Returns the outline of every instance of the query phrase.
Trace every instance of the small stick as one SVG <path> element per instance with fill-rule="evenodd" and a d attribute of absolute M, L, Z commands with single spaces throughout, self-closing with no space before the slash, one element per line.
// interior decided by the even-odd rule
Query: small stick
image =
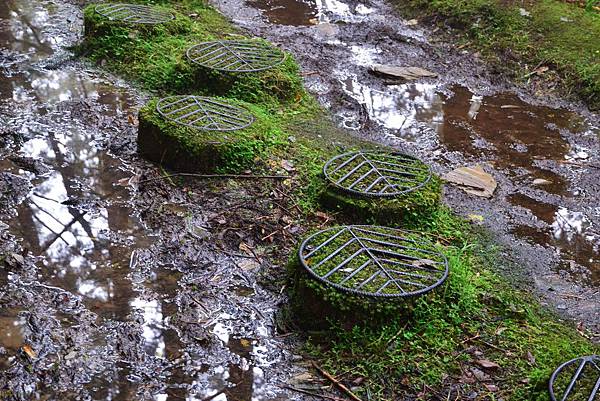
<path fill-rule="evenodd" d="M 362 401 L 362 400 L 343 384 L 336 379 L 330 374 L 317 365 L 315 362 L 312 362 L 313 366 L 325 377 L 341 390 L 353 400 L 356 401 Z"/>
<path fill-rule="evenodd" d="M 206 179 L 219 178 L 244 179 L 287 179 L 291 176 L 277 175 L 255 175 L 233 174 L 205 174 L 183 173 L 176 173 L 174 174 L 170 174 L 164 175 L 157 177 L 144 180 L 138 181 L 138 184 L 159 180 L 164 179 L 169 179 L 172 177 L 190 177 Z"/>
<path fill-rule="evenodd" d="M 563 161 L 559 161 L 560 164 L 565 164 L 583 167 L 588 167 L 593 168 L 600 169 L 600 165 L 598 165 L 590 163 L 586 163 L 570 161 L 565 160 Z"/>
<path fill-rule="evenodd" d="M 340 398 L 322 394 L 315 393 L 302 389 L 286 385 L 282 387 L 296 392 L 297 392 L 317 397 L 334 401 L 346 401 Z"/>

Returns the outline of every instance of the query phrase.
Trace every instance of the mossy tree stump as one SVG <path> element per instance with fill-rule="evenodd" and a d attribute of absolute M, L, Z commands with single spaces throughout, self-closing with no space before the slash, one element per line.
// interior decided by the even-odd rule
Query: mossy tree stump
<path fill-rule="evenodd" d="M 247 116 L 243 116 L 246 120 L 250 115 L 252 122 L 237 130 L 231 125 L 229 130 L 218 130 L 216 126 L 206 125 L 207 129 L 199 129 L 193 125 L 182 125 L 182 120 L 170 119 L 167 111 L 161 115 L 157 108 L 160 99 L 153 99 L 139 111 L 138 151 L 143 157 L 176 171 L 206 173 L 238 173 L 254 164 L 256 159 L 269 148 L 283 144 L 284 136 L 280 129 L 273 125 L 268 115 L 259 107 L 243 102 L 217 98 L 210 98 L 221 103 L 246 110 Z M 186 108 L 178 116 L 189 114 Z M 181 96 L 172 99 L 187 97 Z"/>
<path fill-rule="evenodd" d="M 441 182 L 424 163 L 414 157 L 398 153 L 374 151 L 349 152 L 335 157 L 326 164 L 323 171 L 328 184 L 320 197 L 321 204 L 328 209 L 342 214 L 347 220 L 358 223 L 374 223 L 396 227 L 400 226 L 404 223 L 427 217 L 439 206 L 441 195 Z"/>
<path fill-rule="evenodd" d="M 413 299 L 434 290 L 446 280 L 449 268 L 447 259 L 434 243 L 419 235 L 388 227 L 355 225 L 333 227 L 313 234 L 305 239 L 289 265 L 293 280 L 292 305 L 295 316 L 302 325 L 311 328 L 326 328 L 332 320 L 349 328 L 358 323 L 383 323 L 401 319 L 409 314 Z"/>

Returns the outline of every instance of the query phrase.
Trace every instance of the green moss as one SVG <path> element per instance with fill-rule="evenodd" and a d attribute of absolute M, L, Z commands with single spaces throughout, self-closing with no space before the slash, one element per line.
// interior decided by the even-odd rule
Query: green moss
<path fill-rule="evenodd" d="M 297 102 L 304 96 L 304 91 L 296 62 L 290 54 L 286 54 L 286 58 L 283 63 L 271 69 L 252 73 L 229 73 L 210 70 L 187 61 L 186 52 L 194 44 L 217 39 L 244 39 L 239 32 L 211 7 L 199 1 L 183 0 L 170 3 L 173 8 L 164 8 L 175 12 L 176 18 L 164 24 L 152 25 L 137 24 L 133 25 L 109 20 L 95 12 L 95 4 L 84 8 L 85 37 L 78 51 L 93 61 L 101 63 L 104 67 L 141 83 L 144 88 L 161 92 L 223 96 L 234 98 L 276 109 L 281 104 Z"/>
<path fill-rule="evenodd" d="M 505 399 L 526 401 L 547 399 L 547 380 L 554 369 L 563 362 L 576 356 L 597 353 L 600 349 L 582 337 L 572 328 L 558 322 L 556 317 L 541 309 L 529 294 L 517 291 L 491 270 L 490 259 L 500 263 L 495 247 L 473 232 L 443 206 L 430 218 L 436 224 L 422 227 L 428 235 L 447 245 L 444 253 L 448 257 L 451 268 L 449 278 L 443 286 L 392 314 L 381 325 L 374 325 L 369 321 L 355 322 L 350 326 L 334 321 L 327 332 L 322 332 L 307 344 L 307 351 L 334 375 L 343 375 L 347 384 L 359 379 L 361 384 L 353 389 L 359 396 L 383 401 L 403 399 L 408 395 L 420 393 L 425 385 L 432 389 L 442 389 L 447 394 L 446 381 L 448 377 L 463 377 L 472 367 L 481 369 L 476 360 L 487 359 L 501 366 L 493 372 L 493 383 L 499 387 L 498 393 Z M 482 395 L 494 396 L 481 382 L 473 381 L 471 385 L 463 381 L 461 394 L 475 391 Z M 352 304 L 349 310 L 351 322 L 357 305 Z M 320 288 L 318 294 L 328 296 L 327 290 Z M 332 304 L 339 305 L 340 300 L 334 299 Z M 298 302 L 297 309 L 302 310 L 303 304 Z"/>
<path fill-rule="evenodd" d="M 439 205 L 441 194 L 441 183 L 438 177 L 433 177 L 428 183 L 418 190 L 395 198 L 360 198 L 344 193 L 332 186 L 325 188 L 320 197 L 321 204 L 327 209 L 342 213 L 348 221 L 356 223 L 375 223 L 395 227 L 411 227 L 415 221 L 422 219 L 428 220 L 429 216 Z"/>
<path fill-rule="evenodd" d="M 470 44 L 474 45 L 500 65 L 507 65 L 518 72 L 518 79 L 527 80 L 536 66 L 545 65 L 557 70 L 564 79 L 569 89 L 578 91 L 591 108 L 600 108 L 600 16 L 597 12 L 588 11 L 563 1 L 555 0 L 539 0 L 525 6 L 518 2 L 509 2 L 502 0 L 411 0 L 395 2 L 399 8 L 411 17 L 431 17 L 464 33 Z M 530 17 L 522 16 L 518 8 L 524 8 L 530 13 Z"/>
<path fill-rule="evenodd" d="M 158 99 L 153 99 L 139 111 L 138 152 L 150 160 L 178 171 L 211 173 L 216 172 L 228 173 L 239 172 L 251 166 L 267 152 L 273 148 L 285 145 L 285 138 L 283 132 L 272 122 L 272 118 L 259 107 L 244 102 L 228 100 L 228 102 L 248 109 L 256 119 L 254 123 L 245 129 L 227 132 L 211 131 L 202 131 L 169 121 L 160 116 L 156 110 Z"/>

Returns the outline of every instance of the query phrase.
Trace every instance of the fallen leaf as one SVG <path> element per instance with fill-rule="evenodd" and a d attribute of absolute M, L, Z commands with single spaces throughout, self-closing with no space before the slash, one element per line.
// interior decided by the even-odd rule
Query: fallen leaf
<path fill-rule="evenodd" d="M 242 338 L 241 340 L 240 338 L 240 344 L 242 347 L 247 348 L 251 346 L 251 341 L 247 339 Z"/>
<path fill-rule="evenodd" d="M 486 173 L 480 165 L 473 167 L 461 167 L 447 173 L 442 177 L 445 181 L 459 185 L 465 192 L 479 196 L 488 198 L 492 196 L 497 186 L 495 179 L 490 174 Z"/>
<path fill-rule="evenodd" d="M 418 20 L 414 19 L 410 19 L 412 20 L 408 20 L 406 23 L 407 26 L 413 26 L 418 25 Z"/>
<path fill-rule="evenodd" d="M 420 259 L 412 262 L 412 265 L 416 267 L 435 267 L 436 262 L 428 259 Z"/>
<path fill-rule="evenodd" d="M 22 351 L 32 359 L 35 359 L 37 356 L 36 352 L 32 349 L 30 345 L 26 344 L 24 344 L 21 348 Z"/>
<path fill-rule="evenodd" d="M 257 261 L 256 261 L 252 259 L 245 259 L 237 263 L 238 266 L 244 270 L 254 270 L 261 266 L 260 265 Z"/>
<path fill-rule="evenodd" d="M 535 365 L 536 361 L 535 357 L 533 355 L 530 351 L 527 351 L 527 358 L 529 362 L 531 365 Z"/>
<path fill-rule="evenodd" d="M 439 76 L 437 74 L 419 67 L 404 67 L 389 65 L 374 65 L 371 67 L 371 71 L 377 74 L 400 79 L 407 80 L 416 80 L 420 78 L 431 78 Z"/>
<path fill-rule="evenodd" d="M 493 392 L 495 392 L 499 390 L 497 386 L 493 384 L 484 384 L 484 385 L 488 391 Z"/>
<path fill-rule="evenodd" d="M 489 369 L 494 369 L 501 368 L 499 367 L 501 366 L 496 363 L 486 359 L 480 359 L 476 361 L 477 364 L 484 368 Z"/>
<path fill-rule="evenodd" d="M 294 167 L 293 163 L 287 160 L 282 160 L 281 163 L 282 168 L 288 172 L 292 172 L 295 171 L 295 167 Z"/>
<path fill-rule="evenodd" d="M 469 214 L 468 216 L 469 220 L 473 221 L 474 222 L 482 222 L 484 221 L 484 217 L 480 215 L 476 214 Z"/>
<path fill-rule="evenodd" d="M 547 71 L 549 70 L 549 67 L 545 66 L 543 66 L 536 68 L 534 71 L 534 73 L 538 75 L 542 75 Z"/>

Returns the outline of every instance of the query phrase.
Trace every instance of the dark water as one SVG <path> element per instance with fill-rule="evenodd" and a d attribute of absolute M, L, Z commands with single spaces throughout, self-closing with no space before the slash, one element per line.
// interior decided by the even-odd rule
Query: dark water
<path fill-rule="evenodd" d="M 275 24 L 297 26 L 304 26 L 330 22 L 334 23 L 339 22 L 347 23 L 360 21 L 374 10 L 362 4 L 358 3 L 353 5 L 337 0 L 246 0 L 247 4 L 262 11 L 262 14 L 271 22 Z"/>
<path fill-rule="evenodd" d="M 124 321 L 134 315 L 141 319 L 145 349 L 149 355 L 164 358 L 177 357 L 181 345 L 177 333 L 165 326 L 165 318 L 173 314 L 177 307 L 171 301 L 177 291 L 179 274 L 165 269 L 154 269 L 152 273 L 136 278 L 136 264 L 144 262 L 143 254 L 153 242 L 153 235 L 145 229 L 128 203 L 129 194 L 128 183 L 134 173 L 124 162 L 96 146 L 97 140 L 102 138 L 102 124 L 113 119 L 127 121 L 128 115 L 135 114 L 135 101 L 126 89 L 116 87 L 103 79 L 79 68 L 61 67 L 57 70 L 44 68 L 44 60 L 54 60 L 80 30 L 79 14 L 71 12 L 58 14 L 58 7 L 51 1 L 14 1 L 0 2 L 0 113 L 5 128 L 14 133 L 11 148 L 0 163 L 3 172 L 9 172 L 30 179 L 33 188 L 28 197 L 16 208 L 13 220 L 7 221 L 9 232 L 22 241 L 22 246 L 38 258 L 40 284 L 80 296 L 86 307 L 102 320 Z M 10 356 L 16 354 L 30 330 L 26 310 L 0 310 L 0 344 Z M 123 383 L 101 384 L 97 399 L 128 399 L 127 379 Z M 74 19 L 73 32 L 56 32 L 53 23 L 65 17 Z M 42 168 L 31 168 L 32 161 Z"/>

